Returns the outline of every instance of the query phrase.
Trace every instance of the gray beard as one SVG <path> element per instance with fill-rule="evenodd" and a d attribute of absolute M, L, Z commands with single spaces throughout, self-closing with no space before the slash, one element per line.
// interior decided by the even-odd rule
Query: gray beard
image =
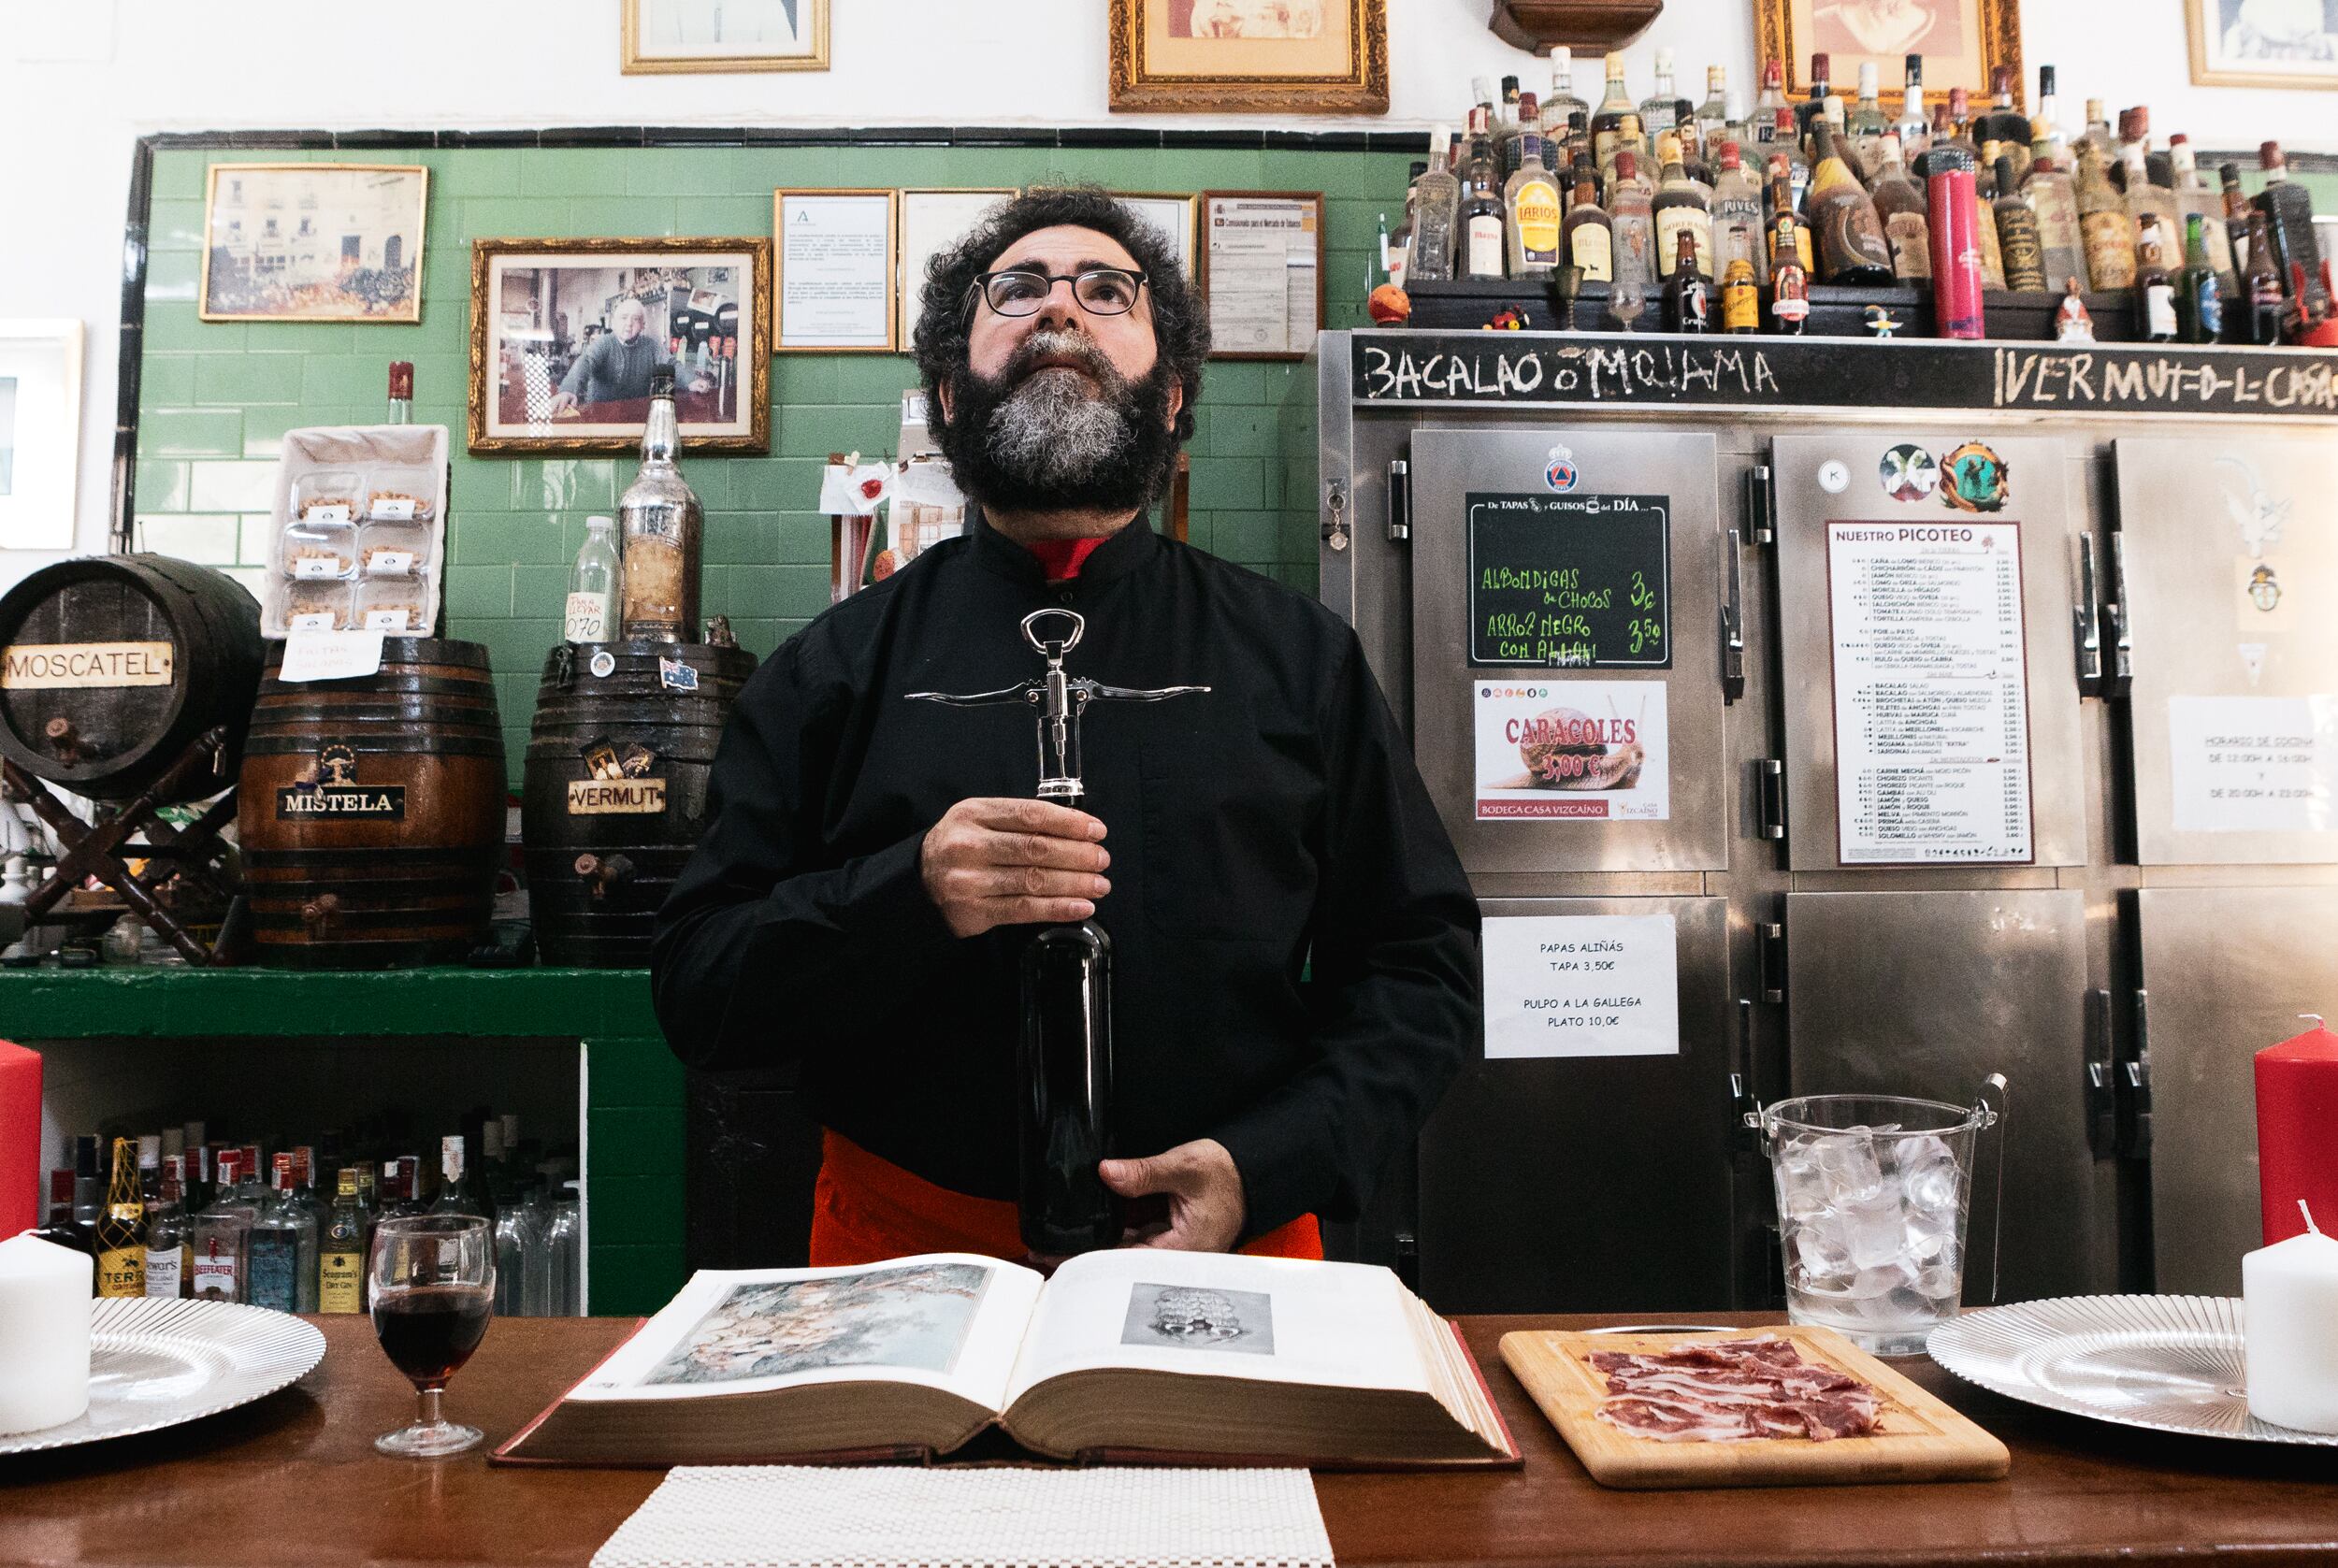
<path fill-rule="evenodd" d="M 997 410 L 984 442 L 991 464 L 1034 489 L 1080 488 L 1093 483 L 1128 456 L 1133 438 L 1126 410 L 1106 388 L 1097 388 L 1075 371 L 1057 367 L 1028 377 Z"/>

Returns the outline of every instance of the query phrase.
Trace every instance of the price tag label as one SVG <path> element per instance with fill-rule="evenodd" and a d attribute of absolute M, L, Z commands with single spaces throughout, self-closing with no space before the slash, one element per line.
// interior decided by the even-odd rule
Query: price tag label
<path fill-rule="evenodd" d="M 339 619 L 338 614 L 330 611 L 318 611 L 292 615 L 288 619 L 288 629 L 295 632 L 307 631 L 319 631 L 329 632 L 335 629 Z"/>
<path fill-rule="evenodd" d="M 311 505 L 301 510 L 300 520 L 303 525 L 314 526 L 346 526 L 353 522 L 353 509 L 347 502 Z"/>
<path fill-rule="evenodd" d="M 380 630 L 318 631 L 296 627 L 287 641 L 278 679 L 287 683 L 302 683 L 358 677 L 377 673 L 382 666 L 384 638 Z"/>
<path fill-rule="evenodd" d="M 369 575 L 404 577 L 413 575 L 416 558 L 413 551 L 378 550 L 368 551 L 365 558 L 367 571 Z"/>
<path fill-rule="evenodd" d="M 410 630 L 410 612 L 402 608 L 371 609 L 365 612 L 363 626 L 368 630 L 398 633 Z"/>
<path fill-rule="evenodd" d="M 411 522 L 417 514 L 417 501 L 411 497 L 376 497 L 370 504 L 370 517 L 376 521 Z"/>
<path fill-rule="evenodd" d="M 299 581 L 328 580 L 341 576 L 345 562 L 337 554 L 296 556 L 291 562 L 291 575 Z"/>

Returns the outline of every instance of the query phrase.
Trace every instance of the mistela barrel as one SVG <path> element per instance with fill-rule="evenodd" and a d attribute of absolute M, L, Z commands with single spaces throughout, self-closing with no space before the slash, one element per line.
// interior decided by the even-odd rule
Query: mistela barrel
<path fill-rule="evenodd" d="M 753 655 L 729 643 L 624 642 L 556 645 L 545 661 L 524 770 L 523 831 L 531 913 L 540 959 L 546 964 L 600 968 L 645 966 L 656 913 L 705 827 L 709 770 L 730 707 L 757 663 Z"/>
<path fill-rule="evenodd" d="M 202 771 L 180 784 L 176 798 L 194 798 L 224 790 L 232 780 L 261 670 L 263 653 L 258 604 L 239 583 L 211 568 L 154 554 L 79 558 L 37 569 L 0 597 L 0 753 L 35 776 L 93 799 L 124 802 L 139 796 L 206 731 L 222 726 L 227 731 L 217 772 Z"/>
<path fill-rule="evenodd" d="M 506 788 L 505 754 L 487 652 L 478 643 L 447 639 L 385 638 L 381 669 L 372 676 L 289 683 L 280 678 L 283 645 L 271 643 L 241 767 L 238 824 L 258 958 L 266 966 L 315 969 L 377 969 L 458 960 L 488 938 L 494 880 L 503 854 Z"/>

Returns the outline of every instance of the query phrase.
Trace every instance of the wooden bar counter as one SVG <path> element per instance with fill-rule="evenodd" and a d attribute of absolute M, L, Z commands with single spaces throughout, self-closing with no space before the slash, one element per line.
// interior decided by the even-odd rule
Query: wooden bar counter
<path fill-rule="evenodd" d="M 1446 1474 L 1321 1474 L 1317 1488 L 1336 1557 L 1344 1564 L 2172 1563 L 2218 1553 L 2298 1562 L 2338 1561 L 2338 1450 L 2178 1439 L 2024 1407 L 1968 1387 L 1922 1359 L 1896 1363 L 2002 1438 L 2013 1453 L 2011 1477 L 1997 1483 L 1626 1493 L 1594 1485 L 1499 1361 L 1501 1333 L 1525 1327 L 1581 1328 L 1623 1319 L 1487 1317 L 1465 1320 L 1469 1338 L 1526 1457 L 1523 1471 Z M 251 1407 L 172 1431 L 54 1453 L 0 1459 L 0 1564 L 149 1564 L 185 1568 L 330 1568 L 336 1565 L 582 1564 L 657 1483 L 657 1472 L 490 1468 L 482 1450 L 434 1463 L 379 1457 L 370 1440 L 411 1417 L 411 1392 L 381 1354 L 364 1317 L 323 1318 L 329 1347 L 324 1362 L 299 1384 Z M 628 1318 L 498 1320 L 447 1397 L 448 1414 L 503 1440 L 598 1360 L 631 1327 Z M 1775 1317 L 1706 1314 L 1697 1320 L 1754 1325 Z"/>

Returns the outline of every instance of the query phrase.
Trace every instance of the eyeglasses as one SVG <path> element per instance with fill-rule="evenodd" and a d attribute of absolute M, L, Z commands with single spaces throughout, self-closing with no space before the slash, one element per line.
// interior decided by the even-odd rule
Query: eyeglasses
<path fill-rule="evenodd" d="M 1058 281 L 1071 281 L 1075 299 L 1089 313 L 1100 316 L 1124 314 L 1133 307 L 1147 275 L 1121 268 L 1091 267 L 1074 274 L 1054 275 L 1034 269 L 1009 269 L 978 275 L 973 285 L 995 313 L 1008 317 L 1026 317 L 1038 312 Z"/>

